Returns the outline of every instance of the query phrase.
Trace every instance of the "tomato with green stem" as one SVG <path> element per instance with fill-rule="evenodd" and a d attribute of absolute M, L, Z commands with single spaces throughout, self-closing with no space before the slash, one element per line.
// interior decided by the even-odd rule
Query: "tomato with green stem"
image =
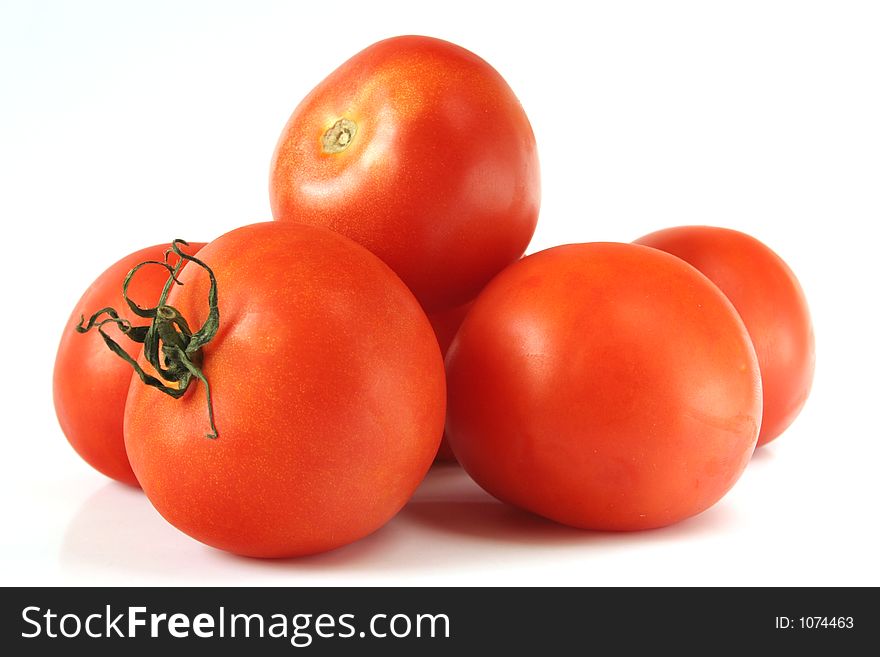
<path fill-rule="evenodd" d="M 325 551 L 352 542 L 379 528 L 405 504 L 431 464 L 443 431 L 445 400 L 444 367 L 430 323 L 412 293 L 384 263 L 356 243 L 328 229 L 271 221 L 237 229 L 209 243 L 179 275 L 180 286 L 171 283 L 155 307 L 142 309 L 151 318 L 150 329 L 160 340 L 137 361 L 142 374 L 156 377 L 160 366 L 173 376 L 159 386 L 144 386 L 141 377 L 133 377 L 126 404 L 125 442 L 132 467 L 152 505 L 174 526 L 206 544 L 238 554 L 261 557 L 289 557 Z M 179 399 L 166 393 L 181 376 L 190 383 Z"/>

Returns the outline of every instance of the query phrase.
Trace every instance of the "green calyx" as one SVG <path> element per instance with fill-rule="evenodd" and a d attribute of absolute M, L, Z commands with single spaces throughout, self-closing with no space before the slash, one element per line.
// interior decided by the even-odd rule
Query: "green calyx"
<path fill-rule="evenodd" d="M 123 282 L 123 298 L 134 315 L 152 320 L 149 325 L 135 326 L 128 320 L 120 317 L 114 308 L 106 307 L 93 314 L 86 324 L 83 316 L 75 330 L 83 334 L 95 327 L 110 350 L 131 365 L 142 382 L 174 398 L 181 398 L 195 378 L 205 385 L 210 429 L 206 437 L 214 440 L 218 435 L 214 419 L 213 402 L 209 383 L 201 369 L 201 349 L 213 339 L 219 327 L 219 315 L 216 278 L 210 267 L 199 259 L 182 251 L 180 246 L 190 246 L 187 242 L 176 238 L 165 253 L 165 261 L 147 261 L 140 263 L 130 270 Z M 210 280 L 208 317 L 200 329 L 193 334 L 186 320 L 177 309 L 165 303 L 172 284 L 183 285 L 176 276 L 187 260 L 201 267 L 208 273 Z M 157 304 L 151 308 L 142 308 L 128 297 L 128 288 L 136 272 L 149 264 L 163 267 L 170 273 Z M 104 329 L 104 325 L 113 323 L 122 333 L 134 342 L 143 344 L 144 355 L 159 377 L 147 373 Z M 167 262 L 171 252 L 179 257 L 174 267 Z"/>

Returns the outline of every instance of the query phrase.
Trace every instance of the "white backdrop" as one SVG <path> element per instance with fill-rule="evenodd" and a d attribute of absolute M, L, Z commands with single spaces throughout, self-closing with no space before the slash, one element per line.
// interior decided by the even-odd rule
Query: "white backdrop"
<path fill-rule="evenodd" d="M 877 242 L 880 198 L 880 6 L 870 2 L 457 2 L 209 3 L 3 2 L 0 8 L 0 216 L 3 228 L 2 413 L 0 578 L 3 584 L 771 584 L 880 584 L 877 469 L 880 465 Z M 542 161 L 543 205 L 531 252 L 563 242 L 632 239 L 661 227 L 694 223 L 718 224 L 750 232 L 778 251 L 798 274 L 811 304 L 818 341 L 814 391 L 802 415 L 785 435 L 758 453 L 740 482 L 718 505 L 696 518 L 665 530 L 621 535 L 574 531 L 509 509 L 485 495 L 454 466 L 434 470 L 402 514 L 370 538 L 332 553 L 295 561 L 263 562 L 229 556 L 196 543 L 166 524 L 141 494 L 105 479 L 79 460 L 57 427 L 51 401 L 51 371 L 60 330 L 74 302 L 98 272 L 125 253 L 176 237 L 206 241 L 240 224 L 268 219 L 268 164 L 279 131 L 299 99 L 343 60 L 376 40 L 408 32 L 447 38 L 482 55 L 504 75 L 524 104 L 536 133 Z"/>

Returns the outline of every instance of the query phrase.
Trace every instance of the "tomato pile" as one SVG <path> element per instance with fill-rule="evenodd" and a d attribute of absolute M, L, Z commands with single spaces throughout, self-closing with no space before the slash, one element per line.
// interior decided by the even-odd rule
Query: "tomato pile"
<path fill-rule="evenodd" d="M 536 143 L 526 113 L 502 76 L 477 55 L 443 40 L 409 36 L 380 41 L 343 63 L 303 99 L 283 129 L 272 159 L 269 190 L 274 221 L 240 227 L 206 244 L 176 241 L 127 255 L 100 275 L 79 300 L 63 332 L 54 372 L 54 406 L 65 435 L 84 460 L 109 477 L 141 488 L 160 514 L 182 531 L 211 546 L 251 557 L 286 557 L 317 553 L 350 543 L 380 528 L 405 505 L 435 460 L 456 460 L 480 486 L 504 502 L 571 526 L 602 530 L 635 530 L 666 526 L 701 512 L 717 502 L 738 480 L 756 447 L 777 438 L 802 410 L 814 375 L 814 338 L 805 297 L 793 273 L 771 249 L 743 232 L 703 226 L 669 228 L 628 243 L 570 243 L 523 257 L 536 226 L 541 197 Z"/>

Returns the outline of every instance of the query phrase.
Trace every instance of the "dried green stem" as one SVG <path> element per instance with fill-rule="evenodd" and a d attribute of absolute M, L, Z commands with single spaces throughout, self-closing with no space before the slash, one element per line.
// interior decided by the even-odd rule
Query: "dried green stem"
<path fill-rule="evenodd" d="M 182 251 L 180 246 L 188 246 L 187 242 L 178 239 L 173 241 L 169 250 L 165 251 L 165 261 L 145 261 L 132 268 L 123 281 L 123 298 L 133 314 L 151 320 L 150 325 L 134 326 L 110 307 L 103 308 L 92 315 L 86 324 L 84 316 L 76 328 L 77 332 L 84 333 L 95 327 L 110 350 L 131 365 L 142 382 L 174 398 L 181 398 L 195 378 L 201 381 L 206 389 L 210 430 L 206 437 L 215 439 L 218 435 L 214 417 L 213 401 L 209 382 L 200 368 L 202 348 L 212 340 L 219 328 L 219 310 L 216 278 L 210 267 L 199 259 Z M 210 279 L 208 302 L 209 310 L 207 319 L 199 330 L 193 333 L 186 320 L 179 311 L 166 303 L 172 284 L 183 285 L 177 275 L 187 260 L 206 270 Z M 128 296 L 128 289 L 135 274 L 145 265 L 157 265 L 169 270 L 169 275 L 156 306 L 148 308 L 141 307 Z M 144 344 L 144 356 L 159 376 L 148 374 L 103 328 L 108 324 L 115 324 L 123 334 L 134 342 Z M 178 262 L 172 267 L 167 261 L 172 252 L 178 256 Z"/>

